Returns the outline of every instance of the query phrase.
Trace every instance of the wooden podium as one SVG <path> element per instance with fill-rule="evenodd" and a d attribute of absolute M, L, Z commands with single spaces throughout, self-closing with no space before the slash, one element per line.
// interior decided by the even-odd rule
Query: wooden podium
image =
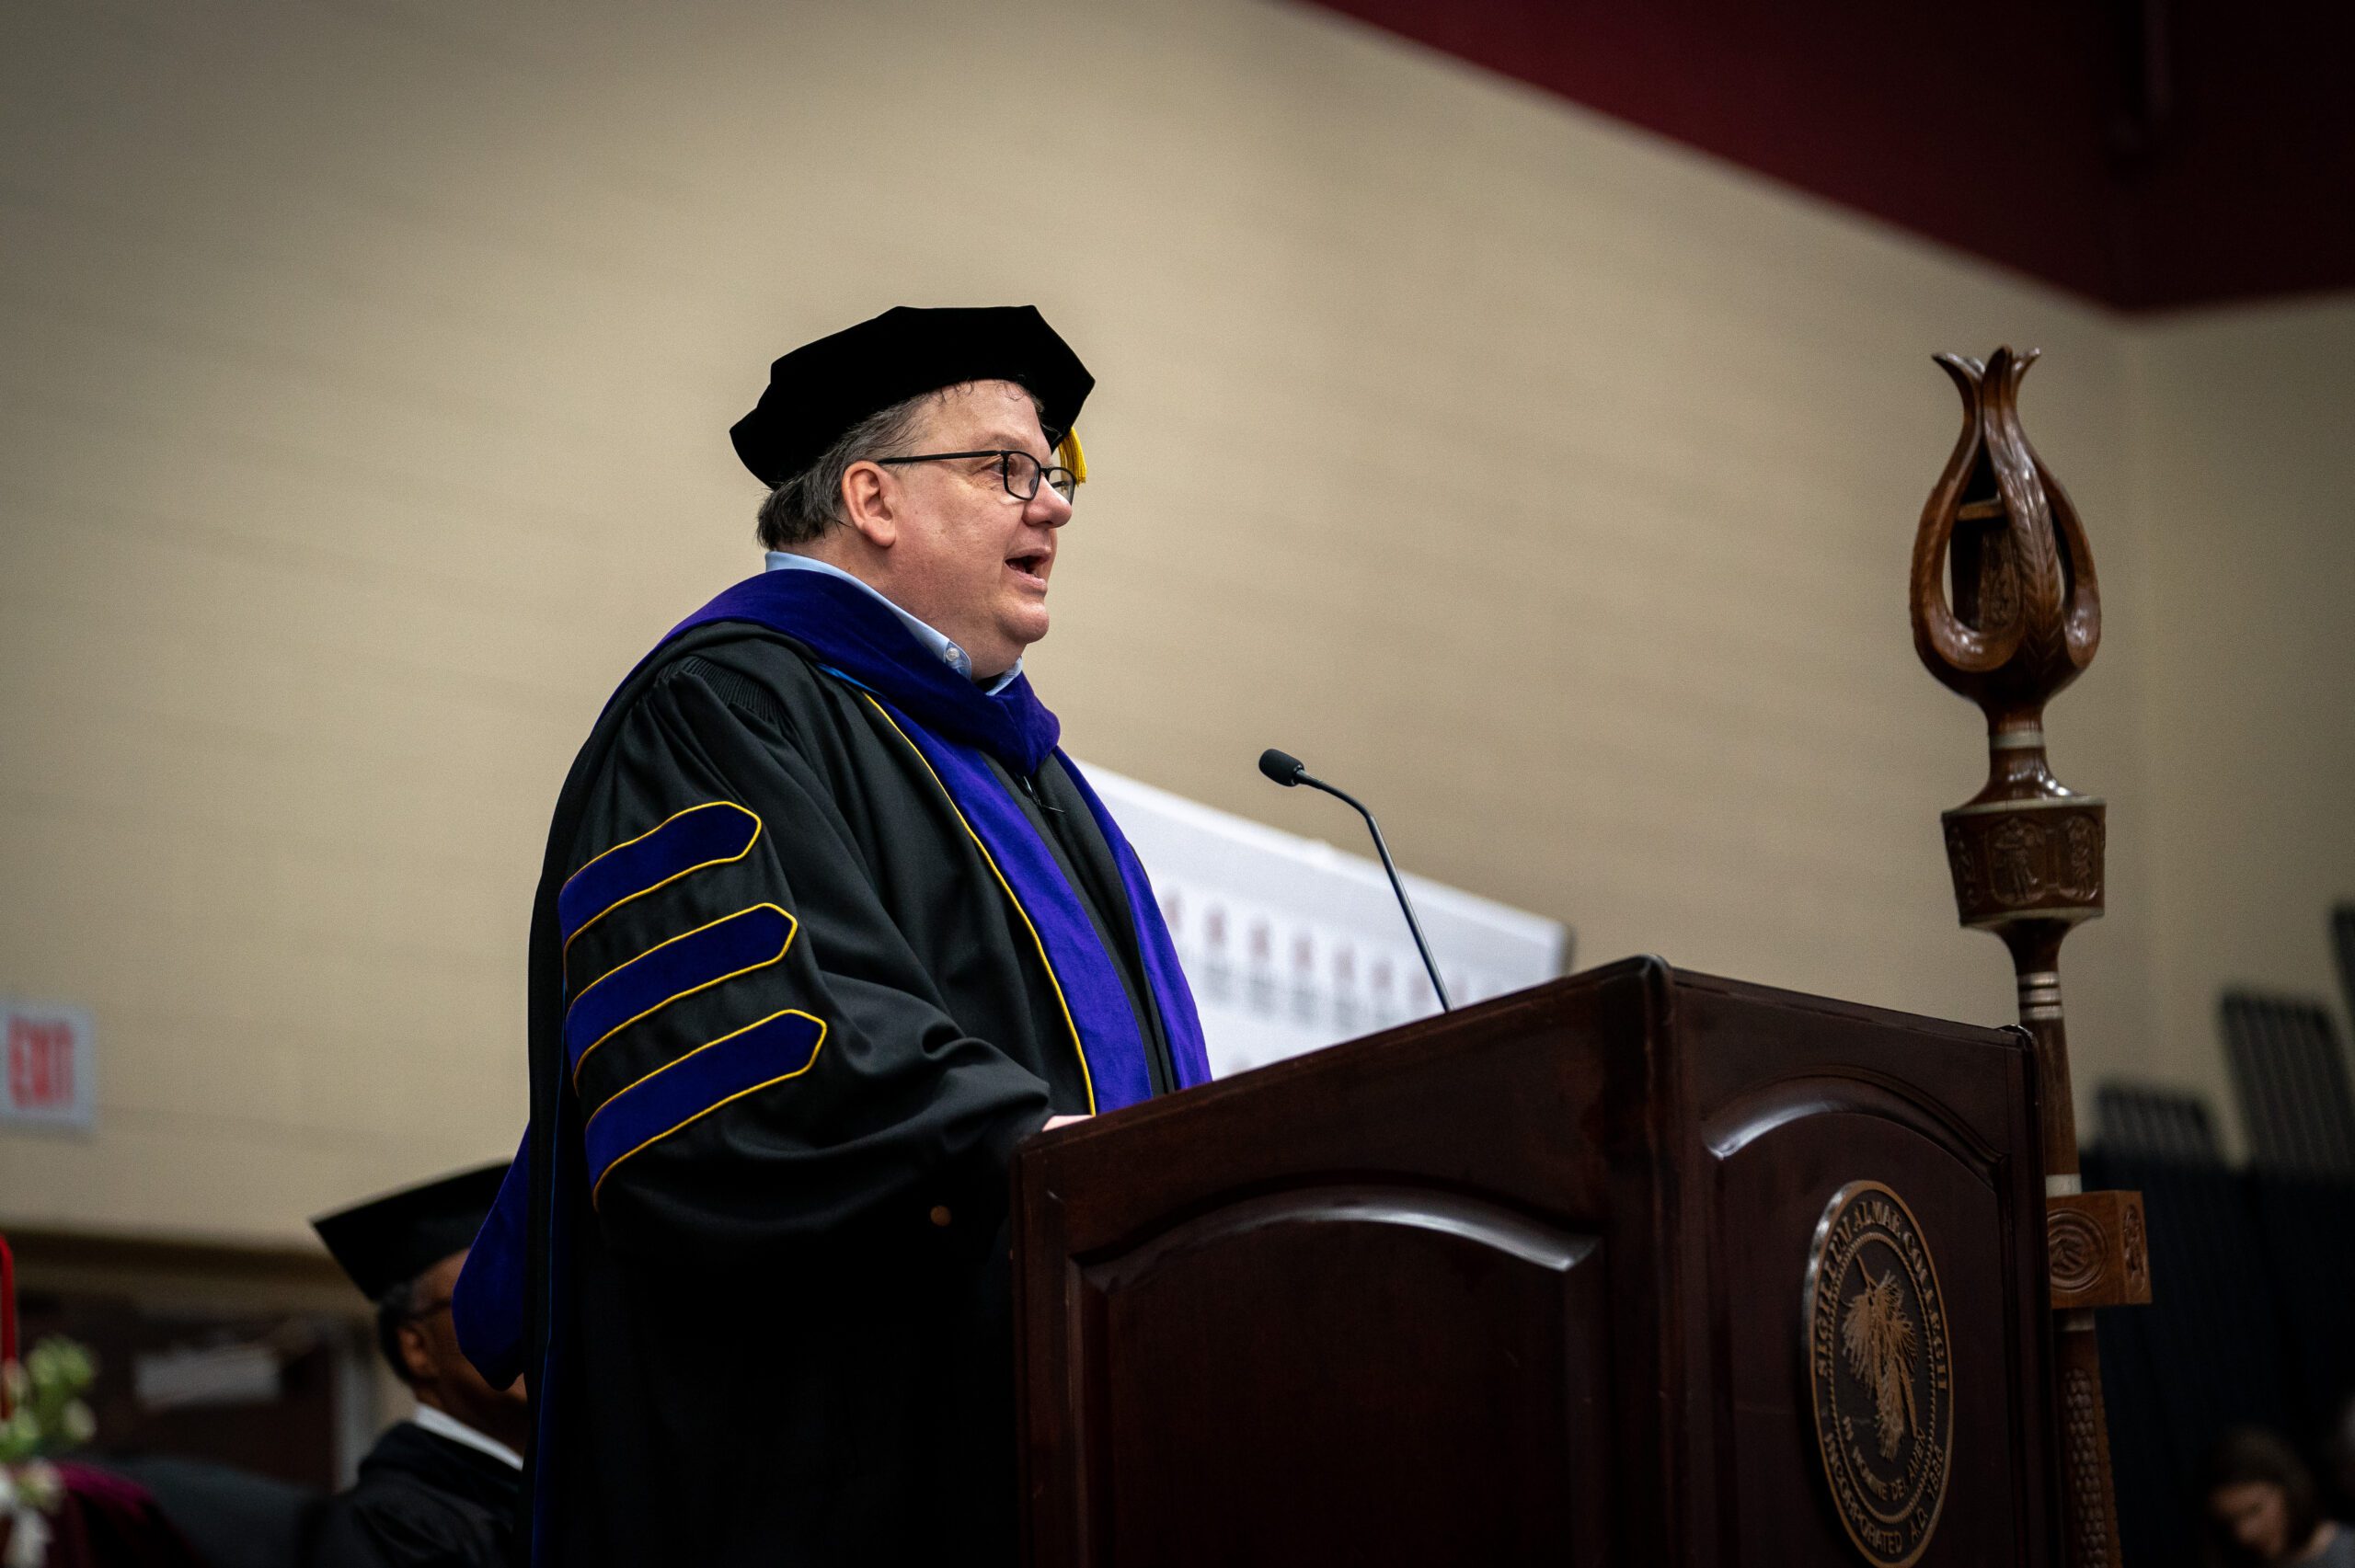
<path fill-rule="evenodd" d="M 2026 1037 L 1697 976 L 1638 958 L 1115 1114 L 1032 1140 L 1015 1162 L 1016 1294 L 1027 1560 L 1040 1568 L 1357 1564 L 2043 1564 L 2056 1562 L 2045 1219 L 2035 1059 Z"/>

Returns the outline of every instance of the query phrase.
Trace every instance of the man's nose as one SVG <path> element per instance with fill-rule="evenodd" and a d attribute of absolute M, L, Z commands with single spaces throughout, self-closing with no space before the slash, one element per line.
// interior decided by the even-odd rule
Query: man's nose
<path fill-rule="evenodd" d="M 1052 486 L 1041 483 L 1037 493 L 1024 509 L 1023 519 L 1025 522 L 1053 528 L 1062 526 L 1070 521 L 1074 512 L 1073 503 Z"/>

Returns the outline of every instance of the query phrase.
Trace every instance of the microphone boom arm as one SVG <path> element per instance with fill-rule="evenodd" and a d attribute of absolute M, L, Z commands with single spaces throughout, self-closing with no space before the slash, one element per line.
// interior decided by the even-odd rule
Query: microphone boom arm
<path fill-rule="evenodd" d="M 1453 1006 L 1411 903 L 1375 818 L 1365 806 L 1345 791 L 1314 776 L 1295 763 L 1294 781 L 1329 794 L 1355 809 L 1366 821 L 1384 868 L 1388 876 L 1418 950 L 1427 970 L 1442 1012 L 1453 1011 Z"/>

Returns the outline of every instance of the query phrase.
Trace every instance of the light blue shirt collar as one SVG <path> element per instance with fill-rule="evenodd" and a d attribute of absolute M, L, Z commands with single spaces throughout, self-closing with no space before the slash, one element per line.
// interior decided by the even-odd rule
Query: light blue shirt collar
<path fill-rule="evenodd" d="M 890 611 L 927 649 L 960 676 L 971 681 L 974 678 L 971 658 L 959 646 L 924 621 L 912 614 L 868 584 L 832 564 L 812 557 L 782 551 L 769 551 L 765 555 L 766 570 L 807 570 L 827 574 L 856 586 Z M 1019 676 L 1023 666 L 1018 656 L 1015 664 L 1000 676 L 982 685 L 983 690 L 994 695 Z"/>
<path fill-rule="evenodd" d="M 435 1407 L 419 1404 L 410 1419 L 413 1424 L 432 1434 L 488 1454 L 519 1471 L 523 1466 L 523 1457 L 513 1449 Z"/>

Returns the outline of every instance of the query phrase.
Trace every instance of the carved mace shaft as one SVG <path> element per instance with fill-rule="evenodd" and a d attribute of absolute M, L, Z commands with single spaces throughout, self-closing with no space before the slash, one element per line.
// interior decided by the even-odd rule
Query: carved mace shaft
<path fill-rule="evenodd" d="M 1917 652 L 1933 676 L 1984 710 L 1988 733 L 1990 775 L 1976 797 L 1942 817 L 1960 921 L 2005 941 L 2016 971 L 2021 1024 L 2033 1040 L 2040 1081 L 2050 1280 L 2055 1319 L 2054 1397 L 2067 1558 L 2073 1568 L 2117 1568 L 2120 1561 L 2093 1309 L 2151 1299 L 2139 1193 L 2083 1193 L 2058 958 L 2061 944 L 2075 923 L 2100 916 L 2104 901 L 2105 803 L 2067 790 L 2049 771 L 2043 726 L 2044 706 L 2092 662 L 2100 637 L 2099 592 L 2091 553 L 2073 504 L 2026 440 L 2017 415 L 2017 387 L 2037 355 L 1998 349 L 1986 361 L 1939 354 L 1966 409 L 1962 433 L 1924 511 L 1912 564 L 1910 604 Z"/>

